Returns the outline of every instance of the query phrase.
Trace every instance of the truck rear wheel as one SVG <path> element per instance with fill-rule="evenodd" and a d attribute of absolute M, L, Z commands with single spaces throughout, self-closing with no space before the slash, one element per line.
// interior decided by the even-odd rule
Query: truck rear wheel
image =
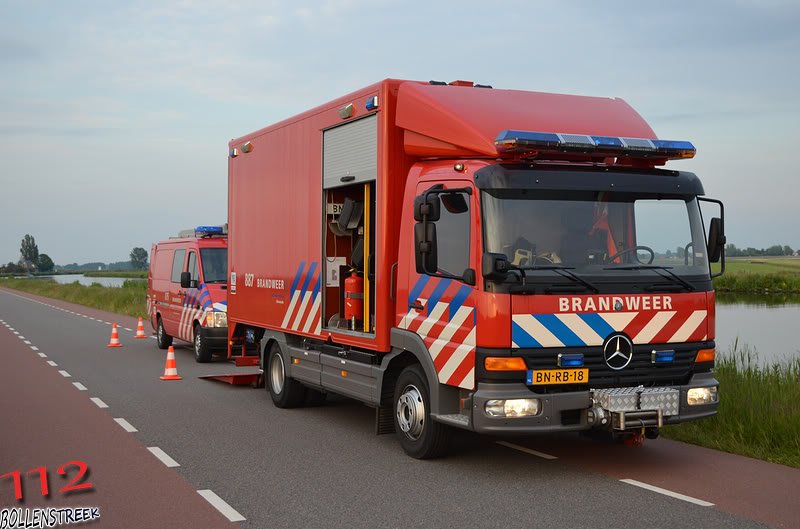
<path fill-rule="evenodd" d="M 173 338 L 166 333 L 164 329 L 162 320 L 160 316 L 157 319 L 157 326 L 156 331 L 157 341 L 157 345 L 159 349 L 167 349 L 173 342 Z"/>
<path fill-rule="evenodd" d="M 407 455 L 419 459 L 426 459 L 440 457 L 447 451 L 452 431 L 445 425 L 431 420 L 430 413 L 430 391 L 428 387 L 426 376 L 419 365 L 412 365 L 403 370 L 397 380 L 394 395 L 394 416 L 395 430 L 398 435 L 401 445 Z"/>
<path fill-rule="evenodd" d="M 212 352 L 207 342 L 202 336 L 200 324 L 195 324 L 194 328 L 193 343 L 196 362 L 201 363 L 208 363 L 212 358 Z"/>
<path fill-rule="evenodd" d="M 268 360 L 268 368 L 265 373 L 266 377 L 266 386 L 275 405 L 280 408 L 289 408 L 300 407 L 305 403 L 306 389 L 301 383 L 287 376 L 285 363 L 279 347 L 274 344 L 270 348 Z"/>

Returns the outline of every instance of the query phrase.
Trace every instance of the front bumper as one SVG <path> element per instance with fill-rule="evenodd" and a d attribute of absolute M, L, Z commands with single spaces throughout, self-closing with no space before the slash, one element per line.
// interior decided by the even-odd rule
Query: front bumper
<path fill-rule="evenodd" d="M 201 336 L 213 351 L 223 350 L 227 351 L 228 327 L 216 327 L 212 328 L 208 327 L 201 327 L 200 330 Z"/>
<path fill-rule="evenodd" d="M 554 432 L 579 431 L 602 426 L 591 424 L 588 411 L 598 405 L 593 401 L 591 390 L 560 393 L 538 394 L 532 393 L 524 383 L 479 383 L 471 398 L 472 419 L 470 425 L 472 430 L 481 433 L 511 435 L 515 434 L 519 435 Z M 715 415 L 719 403 L 689 406 L 687 402 L 687 391 L 692 388 L 719 385 L 711 372 L 695 374 L 685 386 L 671 386 L 679 391 L 679 407 L 677 415 L 664 415 L 662 424 L 672 424 L 699 419 Z M 530 417 L 489 417 L 485 412 L 486 401 L 496 399 L 519 399 L 522 398 L 540 398 L 541 407 L 538 415 Z M 611 428 L 610 423 L 601 427 Z"/>

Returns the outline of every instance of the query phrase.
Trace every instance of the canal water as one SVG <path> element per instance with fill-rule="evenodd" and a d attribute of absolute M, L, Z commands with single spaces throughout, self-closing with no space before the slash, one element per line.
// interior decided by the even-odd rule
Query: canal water
<path fill-rule="evenodd" d="M 83 285 L 89 286 L 93 283 L 97 283 L 103 286 L 110 287 L 121 287 L 126 280 L 141 281 L 146 281 L 143 279 L 119 278 L 115 277 L 87 277 L 81 274 L 63 274 L 65 275 L 39 276 L 44 279 L 52 279 L 58 283 L 63 284 L 78 282 Z"/>
<path fill-rule="evenodd" d="M 791 359 L 800 359 L 800 295 L 787 296 L 778 294 L 750 295 L 718 293 L 717 297 L 716 318 L 716 341 L 718 353 L 722 355 L 729 354 L 735 347 L 739 350 L 749 349 L 757 353 L 757 361 L 761 366 L 777 363 L 785 363 Z"/>

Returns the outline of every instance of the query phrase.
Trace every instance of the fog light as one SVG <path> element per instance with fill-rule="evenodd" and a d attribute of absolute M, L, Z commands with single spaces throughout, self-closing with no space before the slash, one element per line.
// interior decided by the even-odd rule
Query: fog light
<path fill-rule="evenodd" d="M 715 386 L 711 387 L 692 388 L 687 391 L 687 405 L 701 405 L 710 404 L 718 402 L 718 388 Z"/>
<path fill-rule="evenodd" d="M 538 414 L 540 410 L 540 403 L 539 399 L 509 399 L 507 400 L 499 399 L 488 400 L 485 404 L 485 412 L 488 416 L 495 417 L 520 417 L 533 416 Z"/>

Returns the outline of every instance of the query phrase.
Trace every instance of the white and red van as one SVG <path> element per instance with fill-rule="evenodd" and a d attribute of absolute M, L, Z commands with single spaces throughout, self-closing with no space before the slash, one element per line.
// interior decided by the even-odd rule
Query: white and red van
<path fill-rule="evenodd" d="M 196 362 L 209 362 L 214 352 L 226 352 L 227 345 L 227 226 L 199 226 L 193 230 L 181 231 L 178 237 L 159 242 L 152 246 L 148 278 L 147 309 L 152 326 L 156 331 L 158 348 L 167 349 L 176 338 L 193 344 Z"/>

